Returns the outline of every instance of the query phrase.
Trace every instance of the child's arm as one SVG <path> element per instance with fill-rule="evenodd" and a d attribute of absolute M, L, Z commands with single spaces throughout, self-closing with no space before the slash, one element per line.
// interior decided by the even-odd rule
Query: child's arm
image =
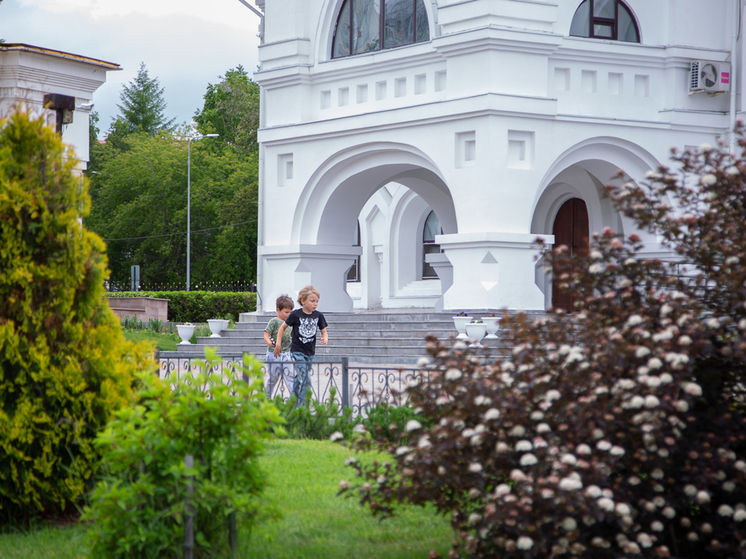
<path fill-rule="evenodd" d="M 327 345 L 328 341 L 328 335 L 326 327 L 321 330 L 321 342 L 323 345 Z"/>
<path fill-rule="evenodd" d="M 287 327 L 287 323 L 283 323 L 280 327 L 277 334 L 276 339 L 276 344 L 274 349 L 274 353 L 275 357 L 279 356 L 281 352 L 282 341 L 283 335 Z"/>
<path fill-rule="evenodd" d="M 269 332 L 265 331 L 264 334 L 264 341 L 270 349 L 274 349 L 274 344 L 272 343 L 271 338 Z"/>

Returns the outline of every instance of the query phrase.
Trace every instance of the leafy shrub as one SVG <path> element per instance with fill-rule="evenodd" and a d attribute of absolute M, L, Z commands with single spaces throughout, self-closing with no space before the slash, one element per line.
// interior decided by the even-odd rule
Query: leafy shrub
<path fill-rule="evenodd" d="M 282 422 L 275 407 L 264 399 L 258 374 L 259 364 L 248 356 L 237 372 L 224 371 L 222 375 L 198 376 L 169 384 L 160 381 L 152 374 L 142 374 L 138 405 L 121 410 L 96 441 L 102 451 L 106 474 L 94 490 L 84 518 L 94 522 L 88 533 L 92 556 L 97 558 L 162 557 L 180 557 L 184 546 L 185 500 L 192 476 L 194 486 L 191 504 L 194 510 L 195 557 L 219 557 L 226 553 L 229 545 L 227 525 L 231 514 L 239 513 L 242 525 L 255 521 L 259 510 L 259 496 L 266 484 L 257 462 L 262 440 L 271 436 L 269 425 Z M 208 349 L 207 370 L 218 370 L 220 358 Z M 187 468 L 184 464 L 186 454 L 194 456 L 194 468 Z M 244 374 L 249 376 L 250 384 L 242 379 Z"/>
<path fill-rule="evenodd" d="M 80 497 L 100 462 L 92 441 L 117 409 L 130 402 L 135 371 L 155 367 L 146 358 L 144 349 L 125 342 L 116 318 L 103 300 L 106 271 L 105 247 L 100 238 L 86 230 L 78 220 L 88 212 L 89 202 L 85 183 L 75 171 L 77 161 L 43 120 L 19 111 L 0 121 L 0 306 L 0 512 L 3 521 L 20 522 L 40 513 L 55 514 L 69 508 Z"/>
<path fill-rule="evenodd" d="M 256 293 L 250 292 L 238 292 L 174 291 L 141 291 L 139 292 L 115 292 L 107 293 L 107 297 L 117 298 L 149 297 L 169 299 L 168 310 L 168 320 L 172 322 L 191 322 L 204 323 L 209 319 L 220 317 L 238 321 L 240 313 L 256 311 Z"/>
<path fill-rule="evenodd" d="M 149 319 L 147 323 L 135 317 L 125 316 L 121 321 L 121 326 L 123 330 L 130 330 L 149 331 L 155 333 L 175 333 L 176 330 L 173 324 L 162 321 L 158 319 Z"/>
<path fill-rule="evenodd" d="M 359 418 L 353 418 L 352 409 L 345 406 L 343 410 L 335 399 L 337 389 L 330 387 L 329 402 L 320 402 L 313 399 L 311 388 L 308 389 L 304 405 L 296 407 L 296 398 L 294 394 L 284 402 L 282 396 L 277 396 L 274 402 L 284 422 L 284 430 L 289 438 L 298 439 L 310 439 L 321 440 L 328 439 L 332 433 L 341 432 L 348 439 L 355 428 L 360 422 Z"/>
<path fill-rule="evenodd" d="M 367 431 L 374 434 L 378 439 L 387 440 L 393 443 L 399 441 L 402 436 L 406 437 L 408 434 L 405 429 L 406 425 L 410 420 L 415 419 L 415 410 L 409 405 L 394 406 L 384 402 L 376 406 L 371 407 L 367 415 L 362 421 Z"/>
<path fill-rule="evenodd" d="M 558 247 L 549 259 L 562 288 L 575 295 L 577 313 L 557 312 L 539 321 L 505 315 L 501 322 L 511 353 L 501 358 L 476 352 L 457 341 L 449 349 L 432 337 L 428 342 L 431 358 L 430 381 L 408 389 L 408 398 L 420 413 L 404 427 L 413 439 L 409 445 L 378 438 L 375 443 L 392 454 L 391 463 L 354 466 L 366 484 L 342 487 L 344 493 L 360 496 L 375 514 L 391 515 L 397 502 L 431 503 L 449 516 L 459 536 L 450 557 L 670 557 L 697 559 L 746 556 L 746 424 L 744 414 L 746 359 L 746 161 L 705 145 L 698 150 L 675 156 L 681 175 L 664 167 L 649 173 L 650 185 L 625 184 L 608 188 L 614 202 L 642 228 L 655 233 L 686 262 L 685 275 L 662 261 L 645 259 L 639 237 L 622 238 L 608 229 L 595 237 L 589 254 L 571 257 L 565 247 Z M 366 449 L 371 439 L 361 439 L 356 445 Z"/>

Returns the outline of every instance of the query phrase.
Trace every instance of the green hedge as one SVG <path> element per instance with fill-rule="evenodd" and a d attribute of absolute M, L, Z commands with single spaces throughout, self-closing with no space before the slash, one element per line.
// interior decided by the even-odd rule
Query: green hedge
<path fill-rule="evenodd" d="M 107 293 L 107 297 L 115 298 L 136 297 L 148 297 L 168 299 L 168 321 L 173 322 L 194 322 L 203 323 L 212 318 L 231 318 L 235 321 L 239 321 L 239 313 L 252 312 L 256 309 L 256 293 L 246 292 L 168 291 L 142 291 L 138 292 L 121 292 Z"/>

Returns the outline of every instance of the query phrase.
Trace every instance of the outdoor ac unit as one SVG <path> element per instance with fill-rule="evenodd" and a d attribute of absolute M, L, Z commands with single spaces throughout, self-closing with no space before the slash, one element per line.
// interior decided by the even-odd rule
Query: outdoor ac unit
<path fill-rule="evenodd" d="M 690 69 L 689 94 L 697 93 L 702 91 L 707 92 L 713 95 L 728 92 L 730 89 L 730 64 L 718 62 L 698 60 L 691 62 Z"/>

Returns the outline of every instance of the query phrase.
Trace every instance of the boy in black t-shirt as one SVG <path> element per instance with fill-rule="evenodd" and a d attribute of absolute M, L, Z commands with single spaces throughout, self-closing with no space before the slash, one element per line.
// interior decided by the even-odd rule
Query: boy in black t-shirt
<path fill-rule="evenodd" d="M 278 356 L 281 352 L 281 346 L 280 342 L 287 327 L 292 327 L 290 351 L 294 361 L 304 363 L 299 365 L 292 393 L 296 394 L 297 406 L 303 405 L 307 389 L 310 384 L 309 363 L 313 361 L 315 354 L 317 332 L 321 331 L 321 343 L 326 346 L 328 342 L 327 323 L 323 314 L 316 310 L 320 297 L 319 291 L 315 287 L 308 285 L 299 292 L 298 302 L 302 307 L 291 312 L 277 333 L 277 343 L 274 350 L 274 355 Z"/>

